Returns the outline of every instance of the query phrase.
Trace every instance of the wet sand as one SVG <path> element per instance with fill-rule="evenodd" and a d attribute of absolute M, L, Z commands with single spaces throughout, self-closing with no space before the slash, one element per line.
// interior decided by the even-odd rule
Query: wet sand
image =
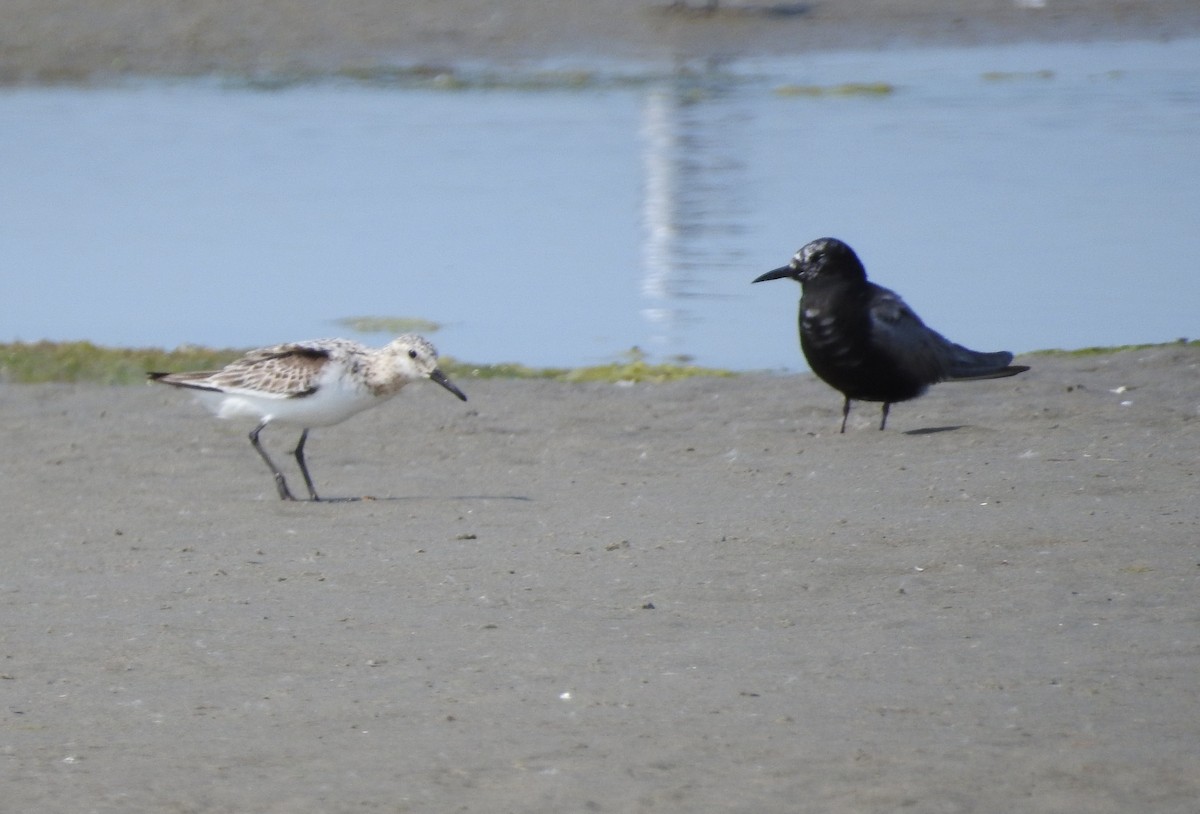
<path fill-rule="evenodd" d="M 714 13 L 705 12 L 703 0 L 680 3 L 637 0 L 347 0 L 335 4 L 316 0 L 253 0 L 237 3 L 203 0 L 165 4 L 160 0 L 8 0 L 0 6 L 0 82 L 59 82 L 127 75 L 284 74 L 330 71 L 368 71 L 382 67 L 453 64 L 472 61 L 509 62 L 560 60 L 574 66 L 612 59 L 654 60 L 722 59 L 769 54 L 800 54 L 811 50 L 1055 40 L 1165 39 L 1200 35 L 1200 5 L 1192 0 L 1045 0 L 1033 0 L 859 0 L 759 3 L 748 0 L 722 0 Z"/>
<path fill-rule="evenodd" d="M 0 552 L 3 807 L 28 812 L 888 812 L 1193 812 L 1200 795 L 1200 482 L 1200 350 L 1192 345 L 1091 356 L 1031 356 L 1032 372 L 1009 380 L 938 386 L 924 399 L 894 408 L 887 432 L 876 431 L 877 407 L 860 404 L 839 436 L 840 397 L 809 376 L 751 376 L 638 386 L 460 379 L 467 405 L 432 386 L 414 386 L 388 405 L 314 434 L 307 448 L 316 481 L 329 495 L 376 497 L 355 503 L 283 504 L 245 436 L 249 426 L 215 421 L 181 392 L 150 386 L 1 385 L 4 545 Z M 281 461 L 294 438 L 268 430 Z"/>

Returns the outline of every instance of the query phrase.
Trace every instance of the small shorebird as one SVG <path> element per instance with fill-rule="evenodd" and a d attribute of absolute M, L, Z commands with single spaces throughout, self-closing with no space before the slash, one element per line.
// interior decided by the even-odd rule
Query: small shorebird
<path fill-rule="evenodd" d="M 884 430 L 891 405 L 921 396 L 930 385 L 944 381 L 963 381 L 1008 377 L 1030 369 L 1025 366 L 1010 364 L 1014 355 L 1005 351 L 986 353 L 974 351 L 952 342 L 926 326 L 895 292 L 868 281 L 865 268 L 850 246 L 834 238 L 819 238 L 800 248 L 787 265 L 760 275 L 753 283 L 790 277 L 801 284 L 799 331 L 802 350 L 814 373 L 845 396 L 841 430 L 844 434 L 852 399 L 883 403 L 879 430 Z"/>
<path fill-rule="evenodd" d="M 437 368 L 437 352 L 432 344 L 419 335 L 402 335 L 382 348 L 372 349 L 347 339 L 331 339 L 291 343 L 255 350 L 217 371 L 167 373 L 148 372 L 149 379 L 194 391 L 201 401 L 219 418 L 253 418 L 259 422 L 248 436 L 254 448 L 270 468 L 281 500 L 295 500 L 283 475 L 259 441 L 259 433 L 270 423 L 299 427 L 302 431 L 294 453 L 312 501 L 320 501 L 304 459 L 304 448 L 310 428 L 333 425 L 395 396 L 405 384 L 425 377 L 435 381 L 465 402 L 468 398 Z"/>

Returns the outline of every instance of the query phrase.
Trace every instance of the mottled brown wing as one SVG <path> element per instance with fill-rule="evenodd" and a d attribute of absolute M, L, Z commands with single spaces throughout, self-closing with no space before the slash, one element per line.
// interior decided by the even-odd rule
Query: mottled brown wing
<path fill-rule="evenodd" d="M 263 395 L 291 398 L 308 395 L 315 391 L 319 375 L 329 359 L 328 350 L 292 343 L 253 351 L 211 375 L 203 382 L 195 382 L 193 386 L 208 386 L 226 390 L 248 390 Z"/>

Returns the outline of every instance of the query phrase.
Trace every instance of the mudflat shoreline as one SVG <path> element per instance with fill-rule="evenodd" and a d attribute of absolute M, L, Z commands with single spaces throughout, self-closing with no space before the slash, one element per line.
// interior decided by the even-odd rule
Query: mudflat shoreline
<path fill-rule="evenodd" d="M 34 812 L 320 812 L 820 812 L 1193 814 L 1200 791 L 1200 505 L 1200 349 L 1186 345 L 1021 358 L 1032 370 L 1010 380 L 945 386 L 893 410 L 887 432 L 876 432 L 877 410 L 860 406 L 839 436 L 840 396 L 810 376 L 751 375 L 635 385 L 461 378 L 467 405 L 417 385 L 386 406 L 312 435 L 307 458 L 323 491 L 358 502 L 281 503 L 241 424 L 217 422 L 182 394 L 151 386 L 0 385 L 0 612 L 0 792 L 8 809 Z M 716 12 L 613 0 L 561 3 L 520 0 L 195 2 L 16 0 L 0 5 L 0 83 L 84 82 L 122 76 L 254 75 L 442 63 L 736 58 L 740 55 L 1048 39 L 1174 38 L 1200 34 L 1200 8 L 1193 2 L 1012 2 L 880 0 L 776 6 L 721 4 Z M 282 462 L 295 438 L 269 430 L 263 437 Z"/>
<path fill-rule="evenodd" d="M 0 549 L 0 692 L 3 696 L 0 789 L 11 810 L 47 812 L 756 812 L 1129 812 L 1191 814 L 1200 795 L 1200 623 L 1198 349 L 1191 345 L 1019 359 L 1033 369 L 1013 379 L 935 387 L 924 399 L 896 406 L 884 433 L 869 405 L 852 413 L 849 432 L 839 436 L 840 396 L 808 375 L 700 378 L 650 386 L 461 378 L 465 405 L 418 384 L 391 403 L 311 436 L 307 460 L 325 493 L 374 498 L 350 503 L 282 503 L 242 424 L 219 422 L 181 393 L 151 386 L 0 385 L 3 545 Z M 283 462 L 294 436 L 270 429 L 263 438 Z"/>
<path fill-rule="evenodd" d="M 154 0 L 11 0 L 0 6 L 0 83 L 73 82 L 124 76 L 262 75 L 374 70 L 393 66 L 450 65 L 482 61 L 500 63 L 557 60 L 580 66 L 607 60 L 708 60 L 825 50 L 1064 40 L 1162 39 L 1200 36 L 1200 6 L 1190 0 L 1161 0 L 1136 2 L 1073 0 L 1019 3 L 1012 0 L 845 0 L 841 2 L 769 3 L 724 0 L 710 10 L 705 4 L 610 0 L 547 2 L 540 0 L 354 0 L 333 4 L 307 0 L 262 0 L 233 4 L 210 0 L 165 5 Z"/>

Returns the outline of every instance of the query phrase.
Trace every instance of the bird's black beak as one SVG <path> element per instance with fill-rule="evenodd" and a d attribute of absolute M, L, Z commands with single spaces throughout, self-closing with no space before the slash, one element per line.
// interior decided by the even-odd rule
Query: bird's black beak
<path fill-rule="evenodd" d="M 467 401 L 467 396 L 439 369 L 434 369 L 429 375 L 430 379 L 443 387 L 463 401 Z"/>
<path fill-rule="evenodd" d="M 761 275 L 752 281 L 752 284 L 767 281 L 785 278 L 790 278 L 795 279 L 796 271 L 789 265 L 777 268 Z"/>

